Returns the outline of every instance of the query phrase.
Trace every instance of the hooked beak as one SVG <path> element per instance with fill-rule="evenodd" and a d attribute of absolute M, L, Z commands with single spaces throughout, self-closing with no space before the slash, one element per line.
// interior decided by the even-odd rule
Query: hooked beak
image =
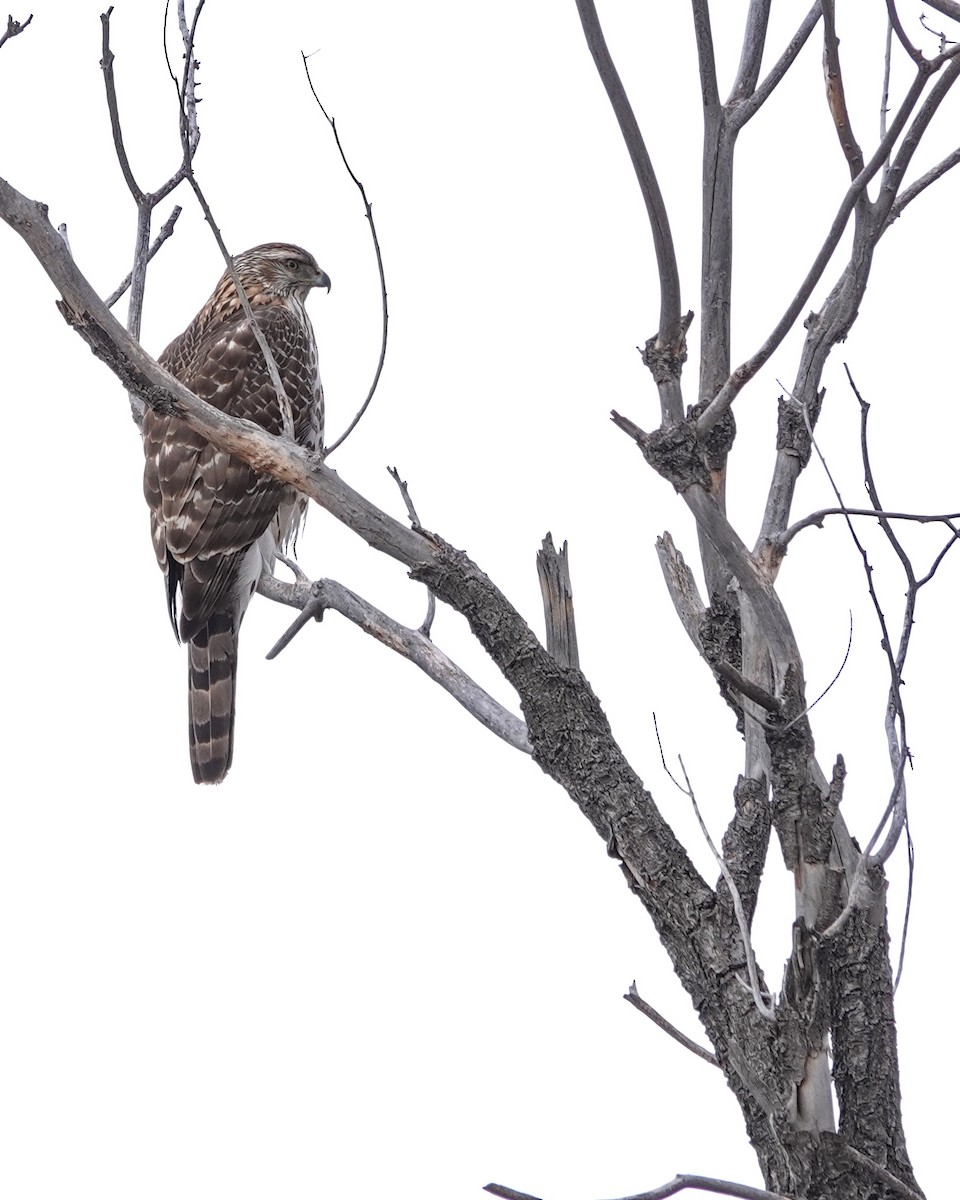
<path fill-rule="evenodd" d="M 321 287 L 326 289 L 329 294 L 332 287 L 330 277 L 323 270 L 319 270 L 317 274 L 310 279 L 309 287 Z"/>

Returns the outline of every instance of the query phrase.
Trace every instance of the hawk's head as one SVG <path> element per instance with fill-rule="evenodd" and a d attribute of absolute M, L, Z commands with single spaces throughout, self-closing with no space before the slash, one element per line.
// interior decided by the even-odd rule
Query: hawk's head
<path fill-rule="evenodd" d="M 312 287 L 332 288 L 329 276 L 321 269 L 312 255 L 300 246 L 284 243 L 267 243 L 253 248 L 234 257 L 234 265 L 250 302 L 269 303 L 278 299 L 295 298 L 302 303 Z M 223 282 L 230 280 L 227 272 Z"/>

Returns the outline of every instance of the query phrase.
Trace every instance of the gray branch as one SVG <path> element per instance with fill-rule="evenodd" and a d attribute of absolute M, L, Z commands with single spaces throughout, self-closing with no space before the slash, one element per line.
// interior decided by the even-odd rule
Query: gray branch
<path fill-rule="evenodd" d="M 421 632 L 402 625 L 338 582 L 327 579 L 286 583 L 269 574 L 263 574 L 259 582 L 258 592 L 270 599 L 303 611 L 315 604 L 318 612 L 329 609 L 340 613 L 364 632 L 414 664 L 455 699 L 480 723 L 514 748 L 528 754 L 531 750 L 524 722 L 502 706 L 441 651 Z"/>
<path fill-rule="evenodd" d="M 585 37 L 599 75 L 615 113 L 645 204 L 657 260 L 660 286 L 660 316 L 657 340 L 660 351 L 673 356 L 685 355 L 685 329 L 682 321 L 679 275 L 669 220 L 657 177 L 629 100 L 606 43 L 593 0 L 576 0 Z M 666 378 L 659 387 L 664 420 L 675 422 L 682 418 L 682 401 L 679 390 Z"/>
<path fill-rule="evenodd" d="M 691 1189 L 732 1197 L 738 1200 L 789 1200 L 782 1194 L 730 1181 L 696 1175 L 677 1175 L 674 1179 L 656 1188 L 624 1198 L 624 1200 L 666 1200 L 684 1190 Z M 487 1184 L 483 1190 L 504 1200 L 539 1200 L 535 1196 L 498 1184 Z M 906 1188 L 903 1194 L 921 1200 Z"/>

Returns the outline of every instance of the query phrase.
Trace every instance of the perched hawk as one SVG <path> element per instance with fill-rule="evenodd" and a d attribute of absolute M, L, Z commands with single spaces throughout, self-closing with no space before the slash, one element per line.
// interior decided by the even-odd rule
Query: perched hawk
<path fill-rule="evenodd" d="M 238 630 L 264 565 L 272 568 L 277 548 L 283 549 L 299 527 L 306 501 L 293 490 L 212 445 L 178 418 L 147 410 L 143 425 L 145 457 L 144 493 L 151 512 L 153 545 L 165 577 L 169 612 L 177 638 L 189 644 L 189 731 L 191 764 L 196 783 L 220 783 L 232 763 Z M 296 442 L 315 451 L 322 446 L 323 398 L 318 374 L 316 341 L 304 304 L 311 287 L 330 287 L 330 280 L 309 253 L 295 245 L 269 242 L 235 257 L 234 265 L 258 325 L 272 353 L 293 414 Z M 275 435 L 283 431 L 283 415 L 263 354 L 243 309 L 231 274 L 227 271 L 196 318 L 164 351 L 158 362 L 196 395 L 227 414 L 252 420 Z"/>

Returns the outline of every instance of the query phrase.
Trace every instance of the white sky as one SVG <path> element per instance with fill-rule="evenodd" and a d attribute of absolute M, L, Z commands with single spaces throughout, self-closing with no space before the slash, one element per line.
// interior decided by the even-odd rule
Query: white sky
<path fill-rule="evenodd" d="M 678 1048 L 620 998 L 629 983 L 694 1037 L 700 1029 L 638 902 L 576 808 L 535 766 L 488 734 L 422 675 L 331 613 L 272 664 L 262 659 L 292 614 L 258 599 L 244 624 L 235 767 L 222 788 L 196 790 L 187 760 L 184 658 L 169 630 L 141 494 L 142 455 L 121 388 L 57 315 L 54 292 L 21 241 L 4 230 L 0 299 L 9 430 L 2 500 L 9 516 L 3 790 L 0 812 L 0 1189 L 10 1197 L 401 1197 L 462 1200 L 493 1179 L 556 1200 L 624 1195 L 688 1171 L 760 1183 L 737 1107 L 718 1073 Z M 303 242 L 333 278 L 333 292 L 312 299 L 332 432 L 340 431 L 365 393 L 377 357 L 379 293 L 363 210 L 302 77 L 301 49 L 373 202 L 387 270 L 392 322 L 387 367 L 371 413 L 332 463 L 352 485 L 400 517 L 403 504 L 384 467 L 398 466 L 426 524 L 469 552 L 541 630 L 534 555 L 546 530 L 570 541 L 582 661 L 629 756 L 709 879 L 717 875 L 685 802 L 662 775 L 650 714 L 655 709 L 669 754 L 682 753 L 715 838 L 727 823 L 741 752 L 729 715 L 666 599 L 652 542 L 666 528 L 691 560 L 696 540 L 682 504 L 607 419 L 611 407 L 654 425 L 655 393 L 635 350 L 657 327 L 657 283 L 639 194 L 571 2 L 495 0 L 474 9 L 440 3 L 208 0 L 198 38 L 203 98 L 197 171 L 232 249 L 278 239 Z M 870 402 L 880 492 L 891 509 L 956 509 L 956 218 L 960 171 L 919 201 L 883 242 L 859 323 L 829 369 L 820 440 L 851 504 L 861 502 L 857 409 L 842 376 L 844 358 Z M 943 1015 L 942 917 L 956 836 L 957 556 L 923 594 L 905 693 L 917 770 L 909 780 L 918 868 L 906 970 L 898 998 L 907 1136 L 920 1183 L 935 1197 L 955 1176 L 951 1121 L 936 1080 L 957 1075 L 957 1046 Z M 112 153 L 100 70 L 100 4 L 36 0 L 33 27 L 0 51 L 1 174 L 68 224 L 77 263 L 106 295 L 130 267 L 135 214 Z M 817 36 L 791 79 L 740 140 L 734 354 L 746 358 L 777 319 L 828 226 L 846 176 L 823 100 Z M 842 662 L 852 608 L 855 638 L 847 670 L 814 715 L 822 763 L 843 751 L 848 765 L 847 823 L 865 842 L 890 789 L 882 732 L 885 672 L 857 558 L 837 523 L 797 539 L 780 579 L 816 695 Z M 697 309 L 700 132 L 689 6 L 607 3 L 600 10 L 670 204 L 687 306 Z M 119 0 L 112 23 L 126 141 L 141 185 L 156 188 L 178 163 L 176 100 L 163 63 L 159 0 Z M 149 277 L 143 342 L 157 354 L 205 301 L 222 266 L 189 194 L 183 217 Z M 337 579 L 412 626 L 422 619 L 423 590 L 317 510 L 300 545 L 304 570 Z M 752 543 L 771 466 L 778 377 L 790 385 L 798 337 L 736 404 L 741 433 L 732 462 L 731 513 Z M 877 127 L 881 26 L 858 28 L 850 14 L 841 30 L 857 133 L 869 145 Z M 789 944 L 792 888 L 773 845 L 755 938 L 768 981 L 778 983 Z M 439 612 L 435 640 L 505 702 L 516 703 L 453 613 Z M 864 528 L 893 622 L 904 586 L 872 529 Z M 724 3 L 716 32 L 728 85 L 743 4 Z M 939 115 L 919 171 L 956 144 L 957 101 Z M 797 516 L 831 502 L 822 472 L 811 466 L 798 493 Z M 807 4 L 776 4 L 770 43 L 778 54 Z M 923 570 L 942 535 L 908 530 Z M 903 856 L 892 868 L 891 910 L 904 907 Z"/>

